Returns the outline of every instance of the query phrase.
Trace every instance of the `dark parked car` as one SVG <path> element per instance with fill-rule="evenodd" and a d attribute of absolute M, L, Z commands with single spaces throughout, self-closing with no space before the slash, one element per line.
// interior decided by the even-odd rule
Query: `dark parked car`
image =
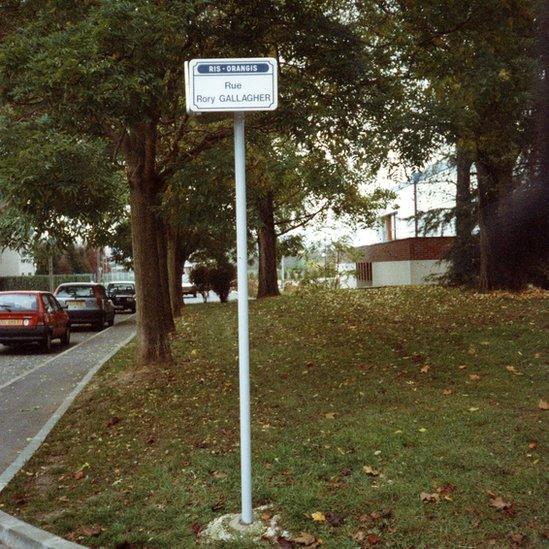
<path fill-rule="evenodd" d="M 14 291 L 12 292 L 0 292 L 0 343 L 6 345 L 14 345 L 31 342 L 39 343 L 44 352 L 50 352 L 53 339 L 60 339 L 62 345 L 70 345 L 70 323 L 69 316 L 63 309 L 54 296 L 50 292 L 28 291 Z"/>
<path fill-rule="evenodd" d="M 134 282 L 116 281 L 118 282 L 112 282 L 107 285 L 107 294 L 114 306 L 116 310 L 124 311 L 125 310 L 129 310 L 134 314 L 136 310 L 135 291 L 135 286 Z"/>
<path fill-rule="evenodd" d="M 108 297 L 104 286 L 96 283 L 63 283 L 55 290 L 55 296 L 61 304 L 67 311 L 70 318 L 71 325 L 82 324 L 91 324 L 97 329 L 102 329 L 106 323 L 111 327 L 114 323 L 115 308 Z"/>

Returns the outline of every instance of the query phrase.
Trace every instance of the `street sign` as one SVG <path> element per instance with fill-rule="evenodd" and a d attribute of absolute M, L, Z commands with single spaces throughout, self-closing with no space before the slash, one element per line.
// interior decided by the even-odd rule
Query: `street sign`
<path fill-rule="evenodd" d="M 186 105 L 188 113 L 213 112 L 230 112 L 263 111 L 275 110 L 277 106 L 277 61 L 272 58 L 233 58 L 229 59 L 195 59 L 186 63 Z"/>
<path fill-rule="evenodd" d="M 252 492 L 250 392 L 249 361 L 248 281 L 247 224 L 245 159 L 245 111 L 274 111 L 278 105 L 277 90 L 277 61 L 272 58 L 241 58 L 237 59 L 196 59 L 185 63 L 186 106 L 189 113 L 194 114 L 209 112 L 234 112 L 234 134 L 237 258 L 238 312 L 239 384 L 241 478 L 241 523 L 247 525 L 253 523 Z"/>

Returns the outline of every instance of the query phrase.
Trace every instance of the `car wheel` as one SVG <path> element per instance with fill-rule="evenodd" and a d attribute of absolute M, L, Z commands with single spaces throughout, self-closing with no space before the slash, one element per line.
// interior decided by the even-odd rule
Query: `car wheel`
<path fill-rule="evenodd" d="M 136 307 L 135 305 L 130 308 L 132 309 L 130 309 L 132 314 L 135 314 L 136 312 Z"/>
<path fill-rule="evenodd" d="M 111 327 L 114 325 L 114 312 L 112 316 L 108 321 L 108 326 Z"/>
<path fill-rule="evenodd" d="M 70 337 L 71 333 L 70 330 L 70 326 L 67 326 L 66 332 L 65 333 L 61 338 L 61 344 L 64 346 L 69 346 L 70 344 Z"/>
<path fill-rule="evenodd" d="M 95 325 L 94 326 L 97 331 L 102 331 L 105 325 L 105 316 L 103 315 L 99 321 L 95 323 Z"/>
<path fill-rule="evenodd" d="M 41 349 L 43 353 L 48 353 L 51 351 L 52 347 L 52 341 L 51 334 L 52 333 L 48 332 L 43 340 L 42 339 L 41 345 Z"/>

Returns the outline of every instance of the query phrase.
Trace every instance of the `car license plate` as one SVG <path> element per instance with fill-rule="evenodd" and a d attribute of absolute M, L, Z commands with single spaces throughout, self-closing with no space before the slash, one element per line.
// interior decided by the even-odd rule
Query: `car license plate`
<path fill-rule="evenodd" d="M 0 326 L 4 326 L 23 325 L 23 319 L 0 319 Z"/>
<path fill-rule="evenodd" d="M 67 301 L 68 307 L 70 309 L 81 309 L 85 308 L 85 302 L 83 301 Z"/>

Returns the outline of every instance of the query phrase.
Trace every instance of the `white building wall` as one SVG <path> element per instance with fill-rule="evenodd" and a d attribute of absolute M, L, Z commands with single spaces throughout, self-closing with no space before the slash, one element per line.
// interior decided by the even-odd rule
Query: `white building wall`
<path fill-rule="evenodd" d="M 385 262 L 372 262 L 372 286 L 411 285 L 411 261 L 387 261 Z"/>
<path fill-rule="evenodd" d="M 449 266 L 448 262 L 440 260 L 415 260 L 410 262 L 411 276 L 411 284 L 423 284 L 436 283 L 428 278 L 434 275 L 441 275 L 445 274 Z"/>
<path fill-rule="evenodd" d="M 33 275 L 36 271 L 34 264 L 26 259 L 17 251 L 6 249 L 0 250 L 0 276 L 14 276 Z"/>

